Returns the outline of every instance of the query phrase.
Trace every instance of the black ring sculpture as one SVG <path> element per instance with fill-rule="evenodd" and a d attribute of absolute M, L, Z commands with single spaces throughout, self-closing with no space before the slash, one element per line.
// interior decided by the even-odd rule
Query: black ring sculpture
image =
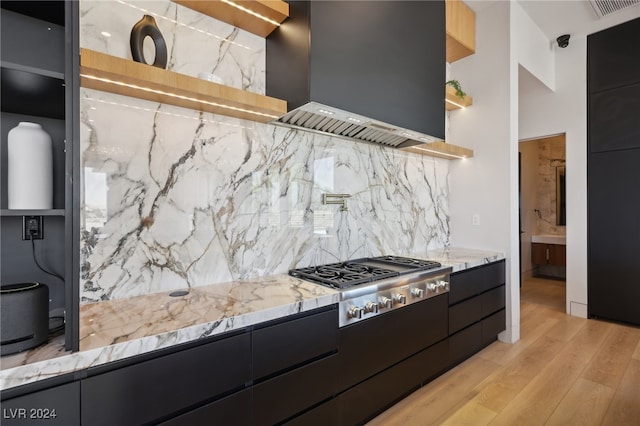
<path fill-rule="evenodd" d="M 143 52 L 143 45 L 145 37 L 151 37 L 155 46 L 155 57 L 152 65 L 164 69 L 167 63 L 167 49 L 165 41 L 153 17 L 149 15 L 144 15 L 142 19 L 135 24 L 132 29 L 130 39 L 130 44 L 133 60 L 137 62 L 146 63 Z"/>

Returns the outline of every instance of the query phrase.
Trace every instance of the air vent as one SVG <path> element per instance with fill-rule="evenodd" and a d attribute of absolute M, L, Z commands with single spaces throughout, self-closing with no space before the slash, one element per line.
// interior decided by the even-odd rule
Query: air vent
<path fill-rule="evenodd" d="M 620 11 L 627 8 L 640 4 L 640 0 L 589 0 L 589 1 L 598 17 L 601 18 Z"/>

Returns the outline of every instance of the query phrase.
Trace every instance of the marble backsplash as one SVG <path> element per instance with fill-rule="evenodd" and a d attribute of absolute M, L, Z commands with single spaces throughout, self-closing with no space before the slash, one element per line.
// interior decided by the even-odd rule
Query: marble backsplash
<path fill-rule="evenodd" d="M 194 287 L 284 272 L 292 268 L 381 254 L 407 255 L 449 245 L 448 182 L 448 161 L 328 136 L 210 114 L 82 88 L 81 101 L 82 198 L 81 203 L 81 303 L 119 299 L 189 287 Z M 260 93 L 264 91 L 264 40 L 168 1 L 112 2 L 81 2 L 81 46 L 131 59 L 128 47 L 129 30 L 146 13 L 153 13 L 167 42 L 170 69 L 182 73 L 215 72 L 229 85 Z M 321 193 L 350 193 L 349 212 L 340 212 L 337 205 L 321 205 Z"/>

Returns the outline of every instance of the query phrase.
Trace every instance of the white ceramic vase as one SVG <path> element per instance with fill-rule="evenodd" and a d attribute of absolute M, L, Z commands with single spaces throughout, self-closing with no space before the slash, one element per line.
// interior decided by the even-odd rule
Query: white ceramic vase
<path fill-rule="evenodd" d="M 53 209 L 53 170 L 52 141 L 50 136 L 38 123 L 20 122 L 17 127 L 10 130 L 8 134 L 8 209 Z"/>

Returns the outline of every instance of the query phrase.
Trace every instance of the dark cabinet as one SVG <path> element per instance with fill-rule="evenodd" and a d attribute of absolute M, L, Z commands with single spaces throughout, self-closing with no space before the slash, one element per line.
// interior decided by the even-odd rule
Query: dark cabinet
<path fill-rule="evenodd" d="M 451 305 L 479 294 L 485 291 L 499 286 L 505 283 L 505 261 L 500 261 L 478 267 L 455 273 L 451 275 L 451 279 L 449 297 L 449 304 Z"/>
<path fill-rule="evenodd" d="M 640 254 L 640 197 L 635 196 L 640 188 L 640 149 L 591 154 L 589 158 L 588 179 L 588 304 L 589 315 L 636 324 L 640 324 L 640 311 L 637 306 L 640 296 L 638 252 Z"/>
<path fill-rule="evenodd" d="M 501 261 L 453 274 L 451 275 L 449 299 L 449 359 L 451 364 L 455 364 L 464 360 L 485 346 L 494 341 L 499 333 L 506 329 L 505 292 L 505 261 Z"/>
<path fill-rule="evenodd" d="M 287 419 L 333 396 L 336 391 L 337 354 L 324 358 L 256 385 L 253 387 L 254 425 L 271 425 Z"/>
<path fill-rule="evenodd" d="M 640 120 L 638 120 L 638 112 L 640 112 L 640 82 L 634 84 L 590 94 L 589 99 L 589 118 L 588 122 L 589 138 L 589 148 L 592 153 L 633 148 L 640 148 Z"/>
<path fill-rule="evenodd" d="M 587 56 L 588 66 L 588 78 L 589 94 L 617 87 L 640 83 L 640 51 L 638 47 L 640 43 L 640 18 L 625 23 L 588 36 Z"/>
<path fill-rule="evenodd" d="M 252 332 L 253 354 L 253 376 L 256 381 L 269 375 L 286 370 L 314 359 L 337 351 L 338 333 L 338 312 L 336 308 L 331 310 L 258 328 Z"/>
<path fill-rule="evenodd" d="M 351 425 L 362 424 L 375 416 L 443 370 L 446 366 L 448 346 L 447 341 L 444 340 L 418 353 L 348 390 L 337 397 L 340 420 L 340 425 Z"/>
<path fill-rule="evenodd" d="M 339 340 L 340 371 L 339 376 L 341 390 L 346 389 L 392 365 L 422 350 L 447 337 L 447 294 L 443 294 L 408 306 L 340 329 Z"/>
<path fill-rule="evenodd" d="M 242 389 L 251 379 L 251 364 L 250 337 L 249 332 L 217 341 L 107 372 L 82 380 L 81 387 L 82 406 L 81 411 L 82 424 L 91 425 L 136 425 L 162 420 L 176 414 L 187 407 L 196 406 L 223 394 Z"/>
<path fill-rule="evenodd" d="M 291 426 L 318 426 L 339 425 L 339 413 L 338 402 L 335 398 L 329 400 L 298 416 L 284 423 L 284 425 Z"/>
<path fill-rule="evenodd" d="M 559 244 L 532 243 L 531 250 L 531 257 L 532 263 L 536 265 L 543 265 L 566 266 L 566 246 Z"/>
<path fill-rule="evenodd" d="M 254 425 L 270 425 L 289 419 L 332 397 L 337 392 L 337 386 L 338 316 L 336 305 L 312 312 L 301 314 L 257 327 L 252 333 L 253 353 L 253 401 Z M 305 417 L 309 420 L 313 418 L 310 414 Z"/>
<path fill-rule="evenodd" d="M 207 426 L 214 425 L 237 426 L 244 426 L 252 424 L 253 420 L 252 413 L 252 408 L 251 389 L 246 389 L 206 405 L 162 423 L 159 425 L 166 426 Z"/>
<path fill-rule="evenodd" d="M 79 43 L 77 17 L 78 2 L 68 1 L 46 2 L 0 2 L 1 55 L 0 68 L 0 118 L 2 131 L 0 149 L 0 212 L 2 257 L 0 271 L 2 284 L 38 281 L 49 286 L 50 310 L 64 310 L 66 322 L 65 333 L 67 349 L 78 350 L 78 304 L 79 251 L 76 246 L 79 239 L 72 236 L 72 229 L 79 229 L 79 218 L 71 213 L 79 207 L 72 201 L 79 198 L 79 189 L 74 187 L 74 159 L 79 158 L 79 148 L 75 142 L 79 131 L 78 95 L 79 69 L 77 56 Z M 8 132 L 22 122 L 38 123 L 51 137 L 53 172 L 53 205 L 51 209 L 26 210 L 10 210 L 8 202 Z M 23 216 L 42 216 L 44 238 L 33 241 L 38 261 L 59 277 L 47 274 L 39 268 L 33 259 L 31 242 L 23 238 Z"/>
<path fill-rule="evenodd" d="M 587 140 L 589 149 L 587 159 L 588 235 L 588 312 L 590 317 L 598 317 L 640 325 L 640 312 L 635 301 L 640 300 L 640 286 L 637 278 L 640 274 L 640 265 L 637 260 L 637 254 L 640 250 L 640 200 L 637 194 L 640 183 L 640 120 L 640 48 L 640 19 L 636 19 L 588 36 L 587 40 L 588 62 L 588 127 Z"/>
<path fill-rule="evenodd" d="M 67 426 L 80 425 L 80 382 L 73 382 L 2 401 L 2 419 L 1 423 L 3 426 L 38 425 Z"/>

